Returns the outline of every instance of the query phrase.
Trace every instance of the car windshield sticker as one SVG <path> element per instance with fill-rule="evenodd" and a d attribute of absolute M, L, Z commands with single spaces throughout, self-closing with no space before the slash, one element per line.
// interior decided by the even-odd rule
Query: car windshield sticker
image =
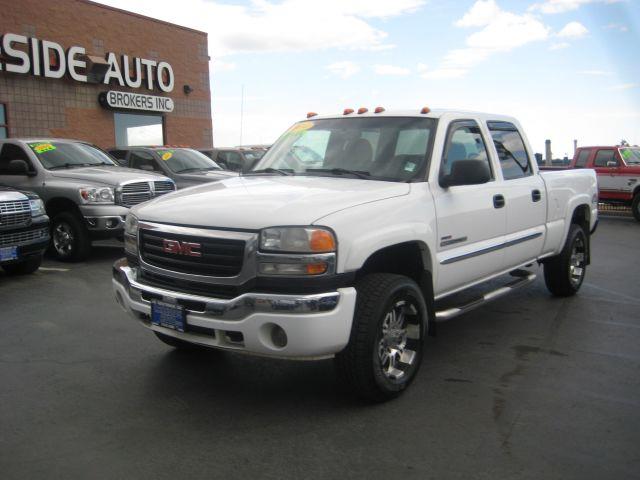
<path fill-rule="evenodd" d="M 295 125 L 290 129 L 288 133 L 291 134 L 299 133 L 307 130 L 313 128 L 314 124 L 314 122 L 308 121 L 300 123 L 299 123 Z"/>
<path fill-rule="evenodd" d="M 33 143 L 28 145 L 30 146 L 30 147 L 35 153 L 40 154 L 50 151 L 54 150 L 57 148 L 55 146 L 50 143 Z"/>
<path fill-rule="evenodd" d="M 173 154 L 173 151 L 166 151 L 161 155 L 162 160 L 167 161 L 172 158 Z"/>
<path fill-rule="evenodd" d="M 621 149 L 621 154 L 623 158 L 623 159 L 628 160 L 632 157 L 632 151 L 629 149 Z"/>
<path fill-rule="evenodd" d="M 408 172 L 412 172 L 415 170 L 416 166 L 416 164 L 412 162 L 407 162 L 404 167 L 404 170 Z"/>

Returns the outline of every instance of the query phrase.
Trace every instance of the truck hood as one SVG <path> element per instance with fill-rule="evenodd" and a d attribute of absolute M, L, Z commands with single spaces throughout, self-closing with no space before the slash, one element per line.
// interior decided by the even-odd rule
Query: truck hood
<path fill-rule="evenodd" d="M 190 182 L 194 184 L 198 183 L 202 183 L 231 178 L 237 177 L 239 175 L 235 172 L 220 170 L 215 171 L 206 171 L 196 172 L 181 174 L 177 174 L 176 177 L 181 180 Z"/>
<path fill-rule="evenodd" d="M 73 180 L 80 182 L 85 182 L 89 185 L 95 185 L 116 186 L 125 181 L 137 180 L 146 181 L 162 180 L 167 178 L 160 174 L 122 167 L 97 166 L 95 167 L 82 167 L 63 170 L 58 170 L 50 172 L 51 177 Z"/>
<path fill-rule="evenodd" d="M 299 176 L 282 177 L 266 176 L 245 176 L 192 187 L 161 197 L 133 208 L 132 212 L 140 219 L 153 222 L 197 226 L 256 230 L 270 226 L 293 225 L 308 225 L 329 214 L 354 206 L 408 194 L 410 190 L 409 184 L 344 178 Z"/>

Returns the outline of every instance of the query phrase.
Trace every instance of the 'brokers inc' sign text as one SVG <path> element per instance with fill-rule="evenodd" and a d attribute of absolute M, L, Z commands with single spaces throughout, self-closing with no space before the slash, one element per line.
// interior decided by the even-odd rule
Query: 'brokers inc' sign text
<path fill-rule="evenodd" d="M 116 91 L 108 91 L 100 94 L 99 101 L 105 108 L 135 110 L 143 110 L 153 112 L 159 112 L 168 113 L 172 112 L 174 108 L 174 104 L 172 99 L 167 97 L 162 97 L 150 95 Z"/>

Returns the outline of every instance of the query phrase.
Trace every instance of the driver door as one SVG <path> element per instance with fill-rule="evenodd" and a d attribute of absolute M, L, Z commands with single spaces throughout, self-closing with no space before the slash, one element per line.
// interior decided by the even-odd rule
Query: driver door
<path fill-rule="evenodd" d="M 439 169 L 439 178 L 449 174 L 454 163 L 460 160 L 475 160 L 486 163 L 491 173 L 491 178 L 489 182 L 477 185 L 460 185 L 443 188 L 436 179 L 431 186 L 435 203 L 437 223 L 437 243 L 438 276 L 436 296 L 445 293 L 451 293 L 500 271 L 504 268 L 504 253 L 503 246 L 506 224 L 506 211 L 502 194 L 502 182 L 497 179 L 489 155 L 485 136 L 476 120 L 453 121 L 449 126 Z"/>

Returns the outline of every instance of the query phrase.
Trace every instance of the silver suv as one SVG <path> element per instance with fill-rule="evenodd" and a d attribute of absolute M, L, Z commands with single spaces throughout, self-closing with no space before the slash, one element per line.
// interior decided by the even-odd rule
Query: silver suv
<path fill-rule="evenodd" d="M 76 140 L 27 138 L 23 139 L 12 138 L 0 141 L 0 184 L 35 192 L 41 197 L 45 204 L 46 212 L 51 219 L 52 248 L 59 259 L 65 261 L 81 261 L 90 254 L 92 240 L 114 237 L 122 237 L 125 217 L 130 207 L 175 190 L 175 184 L 171 179 L 153 172 L 145 172 L 121 167 L 107 154 L 96 146 Z"/>

